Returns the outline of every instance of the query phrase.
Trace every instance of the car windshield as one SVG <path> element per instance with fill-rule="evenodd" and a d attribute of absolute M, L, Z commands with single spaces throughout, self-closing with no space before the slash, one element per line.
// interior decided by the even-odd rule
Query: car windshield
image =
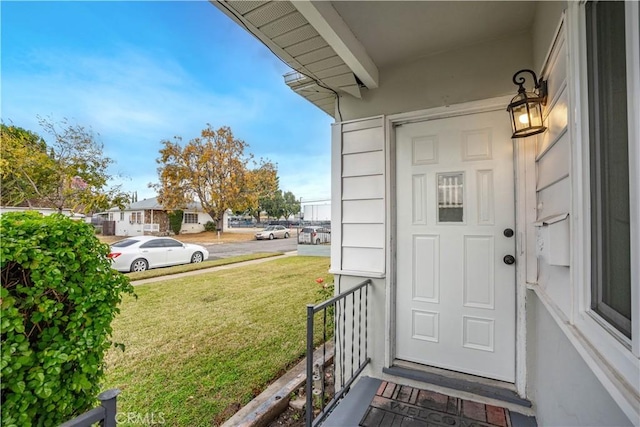
<path fill-rule="evenodd" d="M 275 230 L 276 227 L 274 226 L 269 226 L 267 227 L 266 227 L 264 231 L 270 231 Z"/>
<path fill-rule="evenodd" d="M 312 228 L 306 227 L 308 228 L 303 228 L 302 231 L 304 233 L 310 233 L 314 232 L 314 229 Z"/>
<path fill-rule="evenodd" d="M 138 242 L 138 240 L 132 239 L 125 239 L 114 243 L 110 246 L 115 247 L 127 247 Z"/>

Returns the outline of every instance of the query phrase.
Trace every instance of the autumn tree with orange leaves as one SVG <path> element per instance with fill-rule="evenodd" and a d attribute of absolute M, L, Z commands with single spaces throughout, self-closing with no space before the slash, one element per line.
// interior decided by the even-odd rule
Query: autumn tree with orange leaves
<path fill-rule="evenodd" d="M 110 182 L 114 177 L 108 171 L 109 167 L 115 161 L 103 154 L 103 145 L 99 140 L 99 136 L 89 128 L 73 123 L 66 119 L 56 123 L 50 118 L 38 117 L 40 125 L 49 136 L 49 143 L 39 135 L 33 132 L 11 124 L 0 123 L 0 177 L 2 181 L 1 204 L 7 206 L 51 207 L 61 212 L 68 208 L 76 212 L 89 213 L 104 210 L 116 205 L 122 208 L 129 202 L 129 195 L 122 191 L 120 185 L 110 186 Z"/>
<path fill-rule="evenodd" d="M 257 168 L 249 171 L 248 180 L 249 191 L 247 192 L 248 198 L 245 204 L 241 208 L 236 210 L 236 213 L 242 213 L 250 215 L 255 218 L 258 223 L 260 220 L 260 213 L 265 210 L 267 201 L 278 191 L 279 185 L 279 179 L 277 175 L 277 167 L 272 162 L 261 159 Z"/>
<path fill-rule="evenodd" d="M 228 210 L 239 211 L 255 209 L 261 194 L 277 190 L 277 170 L 271 162 L 262 159 L 256 169 L 250 169 L 249 164 L 254 159 L 252 154 L 245 155 L 245 150 L 250 146 L 245 142 L 235 138 L 229 127 L 221 127 L 216 131 L 208 123 L 206 128 L 201 131 L 201 135 L 191 140 L 182 147 L 182 137 L 174 137 L 174 141 L 166 140 L 162 141 L 163 147 L 157 160 L 160 183 L 151 185 L 158 193 L 159 202 L 168 210 L 182 209 L 194 200 L 200 202 L 203 209 L 217 223 L 217 228 L 221 231 L 224 212 Z"/>

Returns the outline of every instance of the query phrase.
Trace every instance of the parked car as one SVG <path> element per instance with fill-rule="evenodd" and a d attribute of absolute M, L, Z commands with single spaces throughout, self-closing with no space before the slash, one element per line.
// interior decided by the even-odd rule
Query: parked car
<path fill-rule="evenodd" d="M 331 229 L 326 227 L 318 226 L 308 226 L 303 228 L 300 232 L 298 236 L 298 244 L 313 244 L 315 245 L 323 243 L 330 243 L 331 239 Z"/>
<path fill-rule="evenodd" d="M 205 247 L 195 244 L 183 243 L 172 238 L 149 236 L 136 236 L 127 238 L 111 244 L 111 252 L 108 256 L 112 261 L 112 268 L 122 272 L 130 272 L 143 271 L 153 268 L 166 266 L 201 262 L 209 258 L 209 252 Z"/>
<path fill-rule="evenodd" d="M 257 240 L 267 239 L 271 240 L 275 238 L 288 238 L 290 234 L 290 230 L 281 225 L 270 225 L 263 230 L 254 234 Z"/>

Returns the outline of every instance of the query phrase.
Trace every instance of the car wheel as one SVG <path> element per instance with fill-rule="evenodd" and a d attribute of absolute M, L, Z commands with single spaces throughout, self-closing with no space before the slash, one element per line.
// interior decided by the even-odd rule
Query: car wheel
<path fill-rule="evenodd" d="M 199 263 L 203 262 L 203 254 L 200 252 L 196 252 L 192 255 L 191 259 L 191 263 Z"/>
<path fill-rule="evenodd" d="M 130 270 L 132 272 L 137 272 L 146 271 L 148 268 L 148 261 L 142 258 L 138 259 L 134 260 L 131 265 Z"/>
<path fill-rule="evenodd" d="M 269 240 L 273 240 L 274 239 L 274 235 L 272 234 L 269 235 Z"/>
<path fill-rule="evenodd" d="M 287 238 L 289 238 L 289 234 L 287 233 L 285 233 L 284 236 L 285 240 Z"/>

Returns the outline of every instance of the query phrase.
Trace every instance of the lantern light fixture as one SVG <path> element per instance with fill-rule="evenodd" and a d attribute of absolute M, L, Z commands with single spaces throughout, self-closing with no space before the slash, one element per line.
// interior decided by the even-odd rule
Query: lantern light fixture
<path fill-rule="evenodd" d="M 543 78 L 538 79 L 534 71 L 528 69 L 524 69 L 515 73 L 513 77 L 513 83 L 519 86 L 517 95 L 511 101 L 506 110 L 510 113 L 513 134 L 511 138 L 521 138 L 530 136 L 544 132 L 547 128 L 543 125 L 542 106 L 546 105 L 547 97 L 547 82 L 541 79 Z M 530 93 L 525 89 L 524 85 L 526 78 L 520 74 L 530 73 L 533 78 L 534 89 Z"/>

